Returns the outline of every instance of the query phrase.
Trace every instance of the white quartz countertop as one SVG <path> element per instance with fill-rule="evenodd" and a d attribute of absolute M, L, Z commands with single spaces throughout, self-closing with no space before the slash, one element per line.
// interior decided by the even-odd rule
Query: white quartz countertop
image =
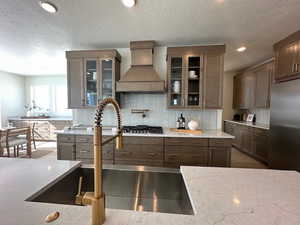
<path fill-rule="evenodd" d="M 9 117 L 8 120 L 21 121 L 70 121 L 74 120 L 70 117 L 57 117 L 41 118 L 29 118 L 13 117 Z"/>
<path fill-rule="evenodd" d="M 228 138 L 232 139 L 235 137 L 231 135 L 223 132 L 224 131 L 218 130 L 205 130 L 200 134 L 190 134 L 177 132 L 171 131 L 167 128 L 163 128 L 163 134 L 139 134 L 123 133 L 124 136 L 128 136 L 153 137 L 175 137 L 200 138 Z M 89 132 L 86 130 L 81 129 L 79 130 L 66 130 L 56 131 L 57 134 L 74 135 L 93 135 L 93 132 Z M 112 133 L 111 129 L 103 129 L 103 135 L 107 136 L 112 135 Z"/>
<path fill-rule="evenodd" d="M 182 167 L 181 169 L 194 210 L 195 215 L 185 215 L 149 212 L 139 212 L 124 210 L 106 209 L 106 225 L 226 225 L 300 225 L 300 174 L 293 171 L 283 171 L 248 169 L 222 168 Z M 79 165 L 79 162 L 38 160 L 30 159 L 13 159 L 1 158 L 0 163 L 0 211 L 1 225 L 38 225 L 45 224 L 44 219 L 48 214 L 56 211 L 60 211 L 60 218 L 50 224 L 57 225 L 89 225 L 91 213 L 89 206 L 85 207 L 31 202 L 24 201 L 29 197 L 49 183 L 61 177 Z"/>
<path fill-rule="evenodd" d="M 257 128 L 269 130 L 270 128 L 269 129 L 269 124 L 260 123 L 256 123 L 243 121 L 238 121 L 228 120 L 224 120 L 224 121 L 233 123 L 243 125 Z"/>

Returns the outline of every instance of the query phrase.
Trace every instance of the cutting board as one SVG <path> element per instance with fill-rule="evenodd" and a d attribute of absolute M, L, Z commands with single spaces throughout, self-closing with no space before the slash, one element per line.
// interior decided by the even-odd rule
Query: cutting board
<path fill-rule="evenodd" d="M 172 128 L 168 129 L 172 132 L 184 133 L 189 134 L 195 134 L 197 135 L 202 134 L 202 130 L 187 130 Z"/>

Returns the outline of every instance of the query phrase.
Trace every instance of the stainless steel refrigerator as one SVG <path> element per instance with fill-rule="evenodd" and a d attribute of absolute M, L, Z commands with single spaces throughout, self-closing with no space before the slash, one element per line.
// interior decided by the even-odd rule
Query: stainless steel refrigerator
<path fill-rule="evenodd" d="M 270 167 L 274 169 L 278 169 L 295 170 L 300 171 L 300 80 L 294 80 L 292 81 L 284 82 L 277 84 L 272 85 L 271 100 L 271 111 L 270 126 L 271 144 L 269 153 L 269 157 Z"/>

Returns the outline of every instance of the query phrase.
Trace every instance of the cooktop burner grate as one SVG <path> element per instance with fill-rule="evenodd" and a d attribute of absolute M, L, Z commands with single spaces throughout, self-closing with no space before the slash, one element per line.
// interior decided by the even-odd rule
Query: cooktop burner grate
<path fill-rule="evenodd" d="M 162 134 L 163 132 L 163 128 L 158 126 L 152 126 L 142 125 L 139 125 L 135 126 L 124 126 L 123 129 L 124 133 L 140 133 L 145 134 L 149 133 L 154 134 Z"/>

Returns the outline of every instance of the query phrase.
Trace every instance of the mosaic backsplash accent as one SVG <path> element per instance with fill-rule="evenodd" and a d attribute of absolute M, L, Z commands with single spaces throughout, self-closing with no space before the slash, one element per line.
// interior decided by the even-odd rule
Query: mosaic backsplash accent
<path fill-rule="evenodd" d="M 177 118 L 182 112 L 187 121 L 194 120 L 199 122 L 201 129 L 221 129 L 222 121 L 222 110 L 171 110 L 167 109 L 166 94 L 146 94 L 129 93 L 125 94 L 122 94 L 121 101 L 121 108 L 122 121 L 123 125 L 139 125 L 143 124 L 147 125 L 169 127 L 175 127 Z M 73 111 L 73 118 L 75 123 L 86 125 L 92 125 L 94 120 L 94 110 L 90 109 L 78 109 Z M 115 126 L 116 124 L 114 112 L 109 108 L 104 111 L 104 118 L 103 122 L 104 126 Z M 141 114 L 132 114 L 130 109 L 147 109 L 151 110 L 147 113 L 144 119 Z"/>

